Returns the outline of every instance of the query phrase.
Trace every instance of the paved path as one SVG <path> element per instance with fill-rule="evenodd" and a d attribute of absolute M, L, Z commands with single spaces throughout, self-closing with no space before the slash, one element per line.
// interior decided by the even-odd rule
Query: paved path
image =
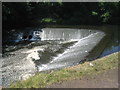
<path fill-rule="evenodd" d="M 2 86 L 0 86 L 0 90 L 2 89 Z"/>
<path fill-rule="evenodd" d="M 96 76 L 90 77 L 85 77 L 81 79 L 78 79 L 69 81 L 65 81 L 61 83 L 54 84 L 50 86 L 46 87 L 49 88 L 118 88 L 118 69 L 113 69 L 115 70 L 110 70 L 102 74 Z"/>

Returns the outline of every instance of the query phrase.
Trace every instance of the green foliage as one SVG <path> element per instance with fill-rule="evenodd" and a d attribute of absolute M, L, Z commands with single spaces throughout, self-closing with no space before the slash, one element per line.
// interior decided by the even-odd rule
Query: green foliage
<path fill-rule="evenodd" d="M 43 18 L 41 21 L 41 23 L 52 23 L 56 22 L 54 19 L 50 18 Z"/>
<path fill-rule="evenodd" d="M 103 18 L 103 22 L 107 22 L 110 18 L 110 13 L 109 12 L 105 12 L 104 15 L 103 13 L 101 17 Z"/>
<path fill-rule="evenodd" d="M 94 11 L 92 11 L 92 15 L 98 15 L 98 13 Z"/>
<path fill-rule="evenodd" d="M 118 20 L 120 20 L 119 14 L 120 12 L 120 2 L 78 2 L 60 2 L 60 0 L 57 1 L 59 2 L 3 2 L 2 12 L 3 14 L 3 28 L 14 28 L 21 27 L 34 26 L 38 25 L 51 23 L 56 24 L 66 24 L 71 25 L 69 24 L 76 25 L 85 24 L 85 25 L 89 24 L 89 25 L 93 24 L 95 25 L 107 23 L 108 24 L 119 24 Z"/>

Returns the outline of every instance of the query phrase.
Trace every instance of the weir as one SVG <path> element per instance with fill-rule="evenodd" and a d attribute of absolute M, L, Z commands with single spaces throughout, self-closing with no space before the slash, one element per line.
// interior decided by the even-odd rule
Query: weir
<path fill-rule="evenodd" d="M 43 31 L 41 35 L 41 40 L 67 40 L 65 41 L 73 40 L 77 40 L 87 36 L 91 34 L 91 33 L 95 33 L 97 31 L 93 30 L 79 29 L 75 29 L 65 28 L 67 29 L 63 28 L 43 28 L 42 31 Z"/>
<path fill-rule="evenodd" d="M 71 42 L 73 41 L 77 41 L 77 43 L 76 43 L 72 46 L 71 46 L 65 50 L 62 54 L 58 54 L 54 59 L 49 62 L 51 63 L 46 64 L 42 64 L 37 67 L 39 67 L 39 71 L 42 71 L 52 69 L 59 68 L 63 67 L 70 66 L 77 64 L 81 61 L 85 59 L 86 59 L 86 57 L 89 53 L 100 41 L 105 35 L 105 33 L 100 31 L 94 30 L 77 29 L 64 29 L 50 28 L 41 29 L 43 30 L 43 33 L 41 37 L 41 40 L 58 40 L 62 39 L 63 41 L 67 41 Z"/>
<path fill-rule="evenodd" d="M 6 57 L 2 59 L 2 84 L 7 87 L 11 84 L 10 83 L 18 80 L 22 80 L 27 78 L 30 76 L 35 74 L 35 72 L 46 71 L 46 70 L 57 69 L 78 64 L 83 60 L 87 58 L 85 57 L 90 54 L 90 52 L 102 39 L 105 35 L 105 33 L 101 31 L 96 30 L 80 29 L 61 28 L 43 28 L 43 29 L 39 31 L 38 29 L 37 33 L 34 32 L 37 32 L 33 30 L 29 32 L 31 34 L 32 31 L 32 42 L 24 48 L 21 48 L 11 52 L 9 52 L 16 55 Z M 20 41 L 22 36 L 24 33 L 25 32 L 20 32 L 15 35 L 17 37 L 15 41 Z M 31 45 L 35 47 L 29 49 L 30 46 L 31 48 Z M 36 38 L 37 36 L 37 40 L 36 42 Z"/>

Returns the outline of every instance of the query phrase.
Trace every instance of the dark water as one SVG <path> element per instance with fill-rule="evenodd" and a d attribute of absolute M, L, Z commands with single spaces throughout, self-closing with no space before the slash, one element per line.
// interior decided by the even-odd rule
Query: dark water
<path fill-rule="evenodd" d="M 111 30 L 111 37 L 110 37 L 110 40 L 105 49 L 100 56 L 101 57 L 111 54 L 115 52 L 117 52 L 120 51 L 120 27 L 115 27 L 114 28 L 112 27 L 110 30 Z M 108 30 L 108 29 L 107 30 Z M 111 29 L 112 29 L 112 30 Z"/>
<path fill-rule="evenodd" d="M 62 68 L 68 66 L 72 66 L 81 63 L 82 61 L 89 60 L 93 60 L 110 54 L 116 52 L 120 51 L 119 46 L 120 48 L 120 43 L 118 38 L 120 33 L 119 28 L 118 26 L 81 26 L 80 29 L 62 28 L 48 28 L 38 29 L 30 28 L 23 30 L 16 30 L 18 31 L 13 30 L 13 31 L 8 33 L 8 37 L 4 36 L 3 47 L 2 71 L 3 79 L 2 77 L 2 82 L 3 86 L 8 86 L 11 82 L 24 79 L 30 75 L 34 75 L 36 72 L 49 70 L 52 69 Z M 29 35 L 33 35 L 31 39 L 29 39 Z M 28 38 L 23 38 L 23 36 L 27 37 Z"/>

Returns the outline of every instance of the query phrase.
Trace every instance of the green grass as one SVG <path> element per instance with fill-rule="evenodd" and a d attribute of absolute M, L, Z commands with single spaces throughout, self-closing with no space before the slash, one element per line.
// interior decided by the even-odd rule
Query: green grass
<path fill-rule="evenodd" d="M 120 51 L 119 53 L 112 54 L 108 56 L 92 61 L 83 63 L 84 64 L 80 64 L 72 67 L 66 67 L 68 68 L 61 69 L 57 71 L 53 71 L 46 73 L 42 72 L 37 74 L 37 75 L 34 76 L 29 78 L 29 79 L 23 81 L 19 81 L 15 83 L 11 84 L 10 88 L 43 88 L 54 83 L 61 82 L 65 80 L 70 80 L 80 78 L 87 76 L 91 77 L 91 76 L 99 74 L 104 72 L 108 70 L 118 68 L 118 54 L 120 55 Z M 90 63 L 94 64 L 92 65 L 94 66 L 90 66 Z"/>

